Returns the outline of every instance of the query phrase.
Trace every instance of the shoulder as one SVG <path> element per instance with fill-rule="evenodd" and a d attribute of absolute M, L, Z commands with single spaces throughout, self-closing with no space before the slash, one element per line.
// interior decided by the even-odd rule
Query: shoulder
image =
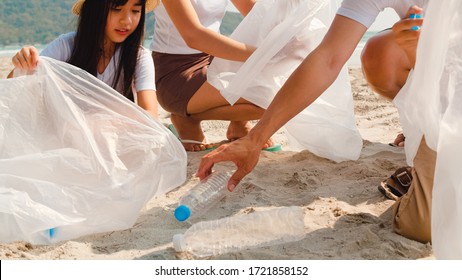
<path fill-rule="evenodd" d="M 146 48 L 142 46 L 141 45 L 139 50 L 138 57 L 138 62 L 141 63 L 152 63 L 153 59 L 152 61 L 151 51 Z"/>
<path fill-rule="evenodd" d="M 62 34 L 53 41 L 54 42 L 58 42 L 68 44 L 73 44 L 75 39 L 76 33 L 77 32 L 70 32 L 68 33 Z"/>
<path fill-rule="evenodd" d="M 71 32 L 69 33 L 63 34 L 58 37 L 45 47 L 41 53 L 42 56 L 46 56 L 54 58 L 63 61 L 67 61 L 69 58 L 74 46 L 75 32 Z"/>
<path fill-rule="evenodd" d="M 144 47 L 140 46 L 136 68 L 135 77 L 135 87 L 137 91 L 149 89 L 155 90 L 155 72 L 154 63 L 150 51 Z"/>
<path fill-rule="evenodd" d="M 379 13 L 388 7 L 392 7 L 394 2 L 398 0 L 343 0 L 341 5 L 337 12 L 337 14 L 341 15 L 354 20 L 362 24 L 367 27 L 370 27 L 375 20 Z"/>
<path fill-rule="evenodd" d="M 138 71 L 146 71 L 153 72 L 154 70 L 154 63 L 150 51 L 142 46 L 140 46 L 137 62 L 136 69 L 137 67 Z"/>

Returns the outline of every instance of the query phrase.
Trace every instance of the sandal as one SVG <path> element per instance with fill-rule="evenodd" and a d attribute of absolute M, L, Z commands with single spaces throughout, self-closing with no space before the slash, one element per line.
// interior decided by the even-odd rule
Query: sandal
<path fill-rule="evenodd" d="M 402 196 L 407 193 L 408 190 L 411 185 L 412 179 L 412 167 L 401 167 L 396 170 L 390 177 L 385 180 L 381 182 L 380 186 L 378 186 L 378 190 L 386 197 L 393 200 L 398 200 Z"/>

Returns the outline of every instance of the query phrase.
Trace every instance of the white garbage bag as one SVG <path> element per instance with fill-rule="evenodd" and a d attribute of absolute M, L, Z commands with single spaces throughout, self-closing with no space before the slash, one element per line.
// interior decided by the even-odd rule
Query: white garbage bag
<path fill-rule="evenodd" d="M 450 259 L 462 259 L 462 106 L 462 2 L 458 0 L 451 0 L 441 1 L 431 0 L 427 7 L 417 51 L 417 58 L 415 68 L 405 87 L 400 92 L 397 99 L 401 121 L 406 137 L 407 160 L 412 163 L 419 143 L 423 134 L 428 146 L 437 152 L 437 158 L 433 190 L 431 226 L 433 250 L 437 258 Z"/>
<path fill-rule="evenodd" d="M 138 217 L 140 209 L 154 196 L 162 195 L 183 183 L 186 178 L 186 154 L 178 139 L 161 124 L 150 117 L 145 111 L 99 80 L 82 70 L 63 62 L 41 57 L 36 71 L 30 75 L 0 81 L 0 242 L 27 241 L 36 244 L 48 244 L 93 233 L 126 229 L 132 226 Z"/>
<path fill-rule="evenodd" d="M 262 0 L 256 2 L 254 7 L 232 34 L 231 38 L 258 47 L 252 56 L 244 63 L 215 58 L 208 69 L 208 82 L 217 88 L 230 104 L 234 104 L 241 97 L 263 108 L 267 108 L 283 84 L 308 54 L 319 44 L 326 32 L 335 14 L 337 8 L 336 1 L 322 0 Z M 355 122 L 351 89 L 346 68 L 344 68 L 333 85 L 324 92 L 320 98 L 286 124 L 285 128 L 287 132 L 291 147 L 295 149 L 307 149 L 316 154 L 337 161 L 358 159 L 362 146 L 362 139 L 356 126 Z"/>

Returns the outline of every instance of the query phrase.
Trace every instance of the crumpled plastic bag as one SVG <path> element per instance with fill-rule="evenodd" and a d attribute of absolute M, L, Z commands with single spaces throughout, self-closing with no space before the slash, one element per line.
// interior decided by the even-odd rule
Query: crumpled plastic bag
<path fill-rule="evenodd" d="M 133 225 L 145 203 L 155 196 L 162 195 L 183 183 L 186 178 L 186 154 L 180 142 L 160 123 L 151 118 L 145 111 L 102 82 L 86 72 L 71 65 L 41 56 L 37 71 L 28 75 L 0 81 L 0 242 L 27 241 L 36 244 L 47 244 L 67 240 L 94 233 L 127 229 Z"/>
<path fill-rule="evenodd" d="M 415 68 L 405 85 L 394 100 L 399 110 L 401 124 L 406 137 L 405 149 L 408 163 L 412 163 L 423 135 L 428 146 L 437 152 L 433 190 L 431 225 L 432 235 L 432 247 L 437 259 L 462 259 L 462 253 L 462 95 L 462 2 L 458 0 L 448 0 L 446 1 L 430 1 L 427 7 L 417 50 L 416 63 Z"/>
<path fill-rule="evenodd" d="M 234 104 L 239 98 L 243 98 L 263 108 L 267 108 L 283 84 L 308 54 L 316 48 L 325 34 L 335 14 L 337 6 L 335 1 L 323 0 L 262 0 L 256 2 L 255 6 L 234 31 L 230 37 L 242 42 L 259 47 L 245 63 L 215 58 L 208 69 L 208 82 L 220 91 L 230 104 Z M 335 161 L 352 160 L 358 159 L 362 148 L 362 138 L 356 126 L 351 89 L 346 68 L 343 68 L 336 81 L 312 104 L 287 123 L 285 127 L 291 148 L 295 150 L 307 149 L 315 154 Z"/>

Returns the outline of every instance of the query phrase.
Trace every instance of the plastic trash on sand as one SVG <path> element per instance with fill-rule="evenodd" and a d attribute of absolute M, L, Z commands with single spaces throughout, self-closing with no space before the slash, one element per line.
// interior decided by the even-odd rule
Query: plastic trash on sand
<path fill-rule="evenodd" d="M 267 108 L 283 84 L 308 54 L 316 48 L 325 34 L 335 14 L 337 6 L 335 1 L 323 0 L 262 0 L 257 2 L 251 11 L 230 36 L 238 41 L 259 47 L 245 63 L 214 58 L 208 70 L 208 80 L 210 84 L 217 88 L 230 104 L 234 104 L 239 98 L 243 98 L 263 108 Z M 285 128 L 292 148 L 297 150 L 306 149 L 318 155 L 336 161 L 351 160 L 359 158 L 362 147 L 362 138 L 356 126 L 354 114 L 351 89 L 346 68 L 344 68 L 336 80 L 316 101 L 286 124 Z"/>
<path fill-rule="evenodd" d="M 272 246 L 302 240 L 305 236 L 304 213 L 302 208 L 295 206 L 279 208 L 269 210 L 253 212 L 247 215 L 240 215 L 232 216 L 216 220 L 203 221 L 192 225 L 184 234 L 175 234 L 173 237 L 173 243 L 174 249 L 178 252 L 189 252 L 199 257 L 205 257 L 266 246 Z"/>
<path fill-rule="evenodd" d="M 36 244 L 48 244 L 89 234 L 131 228 L 146 202 L 155 196 L 162 195 L 183 183 L 186 178 L 186 153 L 175 137 L 160 123 L 154 120 L 142 109 L 102 82 L 84 71 L 69 64 L 41 57 L 36 71 L 30 75 L 0 81 L 0 242 L 27 241 Z"/>

